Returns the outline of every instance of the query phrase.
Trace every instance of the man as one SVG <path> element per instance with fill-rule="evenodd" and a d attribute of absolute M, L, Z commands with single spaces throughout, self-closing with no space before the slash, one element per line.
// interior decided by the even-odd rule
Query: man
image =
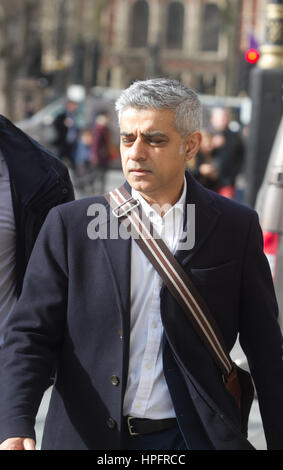
<path fill-rule="evenodd" d="M 72 185 L 67 170 L 63 164 L 47 151 L 42 148 L 8 120 L 0 115 L 0 348 L 2 344 L 5 326 L 21 292 L 24 274 L 31 252 L 40 229 L 50 209 L 56 205 L 73 200 L 74 196 Z"/>
<path fill-rule="evenodd" d="M 226 389 L 221 375 L 212 358 L 184 316 L 182 311 L 134 240 L 121 235 L 109 237 L 109 228 L 116 219 L 104 197 L 97 196 L 62 206 L 51 211 L 39 236 L 28 267 L 23 293 L 8 327 L 5 345 L 5 360 L 1 371 L 0 424 L 1 449 L 26 449 L 35 448 L 34 419 L 53 364 L 57 362 L 57 372 L 43 438 L 42 449 L 144 449 L 148 450 L 177 449 L 251 449 L 250 445 L 241 432 L 239 412 L 236 402 Z M 239 331 L 241 343 L 248 357 L 257 390 L 269 449 L 283 449 L 283 422 L 282 389 L 283 385 L 282 340 L 277 321 L 277 307 L 268 264 L 262 250 L 261 234 L 256 213 L 252 210 L 220 196 L 200 186 L 185 170 L 186 164 L 198 151 L 200 143 L 200 103 L 195 93 L 174 80 L 155 79 L 136 83 L 122 93 L 116 104 L 120 118 L 122 166 L 127 180 L 125 187 L 138 200 L 155 227 L 204 297 L 222 333 L 228 350 L 232 348 Z M 178 242 L 183 233 L 183 224 L 190 232 L 194 224 L 184 216 L 187 204 L 195 204 L 195 243 L 192 249 L 178 250 Z M 104 208 L 97 219 L 89 218 L 100 207 Z M 89 227 L 96 219 L 95 229 L 98 236 Z"/>
<path fill-rule="evenodd" d="M 242 170 L 244 162 L 244 144 L 239 132 L 232 131 L 229 127 L 230 118 L 230 114 L 228 110 L 223 108 L 214 108 L 211 115 L 211 126 L 210 130 L 213 136 L 212 142 L 213 148 L 213 158 L 218 169 L 218 177 L 219 187 L 218 192 L 226 197 L 235 198 L 235 186 L 236 178 Z"/>
<path fill-rule="evenodd" d="M 66 159 L 70 164 L 72 168 L 75 168 L 75 155 L 76 149 L 79 133 L 79 129 L 76 122 L 76 118 L 75 114 L 79 105 L 75 100 L 67 99 L 66 105 L 66 109 L 61 113 L 57 116 L 53 124 L 54 128 L 56 132 L 56 137 L 54 143 L 58 151 L 58 155 L 60 159 Z"/>

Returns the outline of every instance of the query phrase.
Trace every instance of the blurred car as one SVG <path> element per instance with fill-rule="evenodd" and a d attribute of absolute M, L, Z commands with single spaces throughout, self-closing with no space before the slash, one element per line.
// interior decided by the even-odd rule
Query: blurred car
<path fill-rule="evenodd" d="M 79 129 L 91 129 L 93 125 L 96 116 L 102 111 L 108 110 L 110 114 L 110 127 L 114 145 L 119 146 L 119 130 L 114 103 L 118 93 L 113 90 L 97 88 L 90 94 L 82 98 L 76 113 L 76 118 Z M 54 121 L 58 115 L 64 111 L 66 100 L 69 98 L 67 93 L 66 97 L 62 97 L 57 99 L 37 112 L 33 116 L 16 123 L 18 127 L 40 143 L 42 145 L 49 149 L 56 154 L 56 148 L 54 145 L 56 134 L 53 125 Z M 113 163 L 120 168 L 120 159 Z"/>
<path fill-rule="evenodd" d="M 269 261 L 274 283 L 277 298 L 279 306 L 279 322 L 282 330 L 283 328 L 283 236 L 283 117 L 282 117 L 272 149 L 262 184 L 258 194 L 255 207 L 259 215 L 261 226 L 263 231 L 264 243 L 264 251 Z"/>
<path fill-rule="evenodd" d="M 81 103 L 77 111 L 77 121 L 80 128 L 91 128 L 95 117 L 101 110 L 108 109 L 111 115 L 111 120 L 110 124 L 113 138 L 115 145 L 119 146 L 119 128 L 115 110 L 115 102 L 122 90 L 100 87 L 94 87 L 89 94 L 81 99 Z M 43 145 L 54 151 L 53 141 L 55 140 L 55 131 L 53 127 L 53 123 L 55 119 L 64 109 L 68 93 L 67 89 L 66 97 L 62 97 L 54 101 L 40 110 L 31 117 L 17 123 L 17 126 Z M 238 121 L 242 126 L 248 124 L 250 120 L 251 108 L 251 103 L 249 98 L 230 97 L 221 97 L 206 95 L 200 95 L 200 99 L 203 106 L 203 124 L 204 128 L 208 124 L 210 111 L 214 107 L 228 107 L 232 110 Z M 72 86 L 68 88 L 73 92 Z"/>

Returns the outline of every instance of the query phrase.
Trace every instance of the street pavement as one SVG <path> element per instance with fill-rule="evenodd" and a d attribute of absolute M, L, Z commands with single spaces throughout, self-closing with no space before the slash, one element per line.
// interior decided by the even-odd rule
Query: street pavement
<path fill-rule="evenodd" d="M 79 198 L 91 196 L 97 193 L 104 194 L 115 188 L 119 187 L 125 182 L 125 178 L 121 170 L 115 169 L 117 170 L 109 170 L 106 174 L 105 182 L 105 186 L 102 191 L 101 188 L 99 178 L 99 172 L 96 179 L 95 176 L 95 172 L 93 175 L 87 175 L 83 178 L 81 180 L 86 182 L 83 187 L 80 185 L 80 179 L 76 180 L 73 176 L 70 170 L 71 178 L 74 182 L 75 190 L 75 195 L 76 199 L 81 199 Z"/>
<path fill-rule="evenodd" d="M 266 444 L 257 399 L 255 399 L 252 406 L 249 423 L 249 439 L 253 446 L 258 450 L 266 450 Z M 46 391 L 39 409 L 36 421 L 37 449 L 40 449 L 43 430 L 46 415 L 52 390 L 51 388 Z M 107 192 L 112 189 L 121 185 L 124 181 L 124 177 L 122 172 L 118 170 L 111 170 L 107 173 L 104 191 Z M 245 360 L 244 356 L 237 342 L 232 352 L 232 356 L 238 365 L 242 365 Z M 91 195 L 91 188 L 90 186 L 87 193 L 77 190 L 76 191 L 76 199 Z"/>

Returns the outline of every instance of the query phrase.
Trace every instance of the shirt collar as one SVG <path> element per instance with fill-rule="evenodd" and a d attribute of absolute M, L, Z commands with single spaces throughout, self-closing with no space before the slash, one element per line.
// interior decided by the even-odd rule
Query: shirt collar
<path fill-rule="evenodd" d="M 152 206 L 149 205 L 139 192 L 132 188 L 132 197 L 140 202 L 143 210 L 148 217 L 156 219 L 157 218 L 161 220 L 164 218 L 168 217 L 168 215 L 173 209 L 176 213 L 178 212 L 182 214 L 183 216 L 184 211 L 184 207 L 186 199 L 187 187 L 187 182 L 185 176 L 184 178 L 184 184 L 182 193 L 178 201 L 168 210 L 163 218 L 154 210 Z"/>

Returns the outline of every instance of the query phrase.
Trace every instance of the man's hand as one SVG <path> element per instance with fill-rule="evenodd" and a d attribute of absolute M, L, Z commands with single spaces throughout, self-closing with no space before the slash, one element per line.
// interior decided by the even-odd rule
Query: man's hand
<path fill-rule="evenodd" d="M 15 437 L 17 438 L 11 438 L 7 439 L 0 444 L 0 450 L 36 450 L 35 443 L 34 439 L 19 437 Z"/>

